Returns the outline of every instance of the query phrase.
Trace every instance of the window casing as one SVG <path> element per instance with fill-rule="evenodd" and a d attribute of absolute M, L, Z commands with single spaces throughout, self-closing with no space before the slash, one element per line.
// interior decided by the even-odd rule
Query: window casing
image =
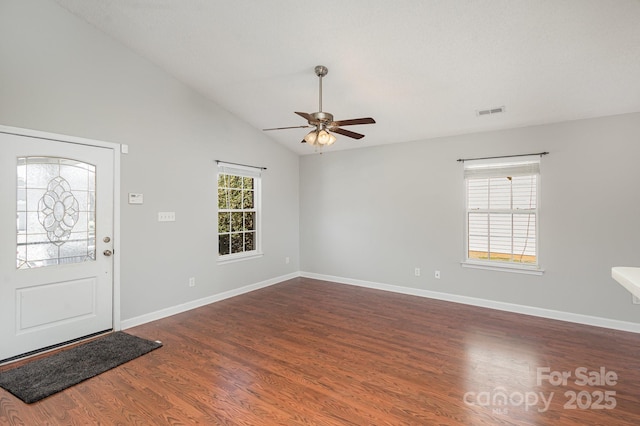
<path fill-rule="evenodd" d="M 464 173 L 466 206 L 465 217 L 465 255 L 464 266 L 487 267 L 491 269 L 500 269 L 517 270 L 533 273 L 540 272 L 538 245 L 538 235 L 540 171 L 540 156 L 528 156 L 508 159 L 491 160 L 465 161 Z"/>
<path fill-rule="evenodd" d="M 261 170 L 256 168 L 235 165 L 219 162 L 217 178 L 218 196 L 218 260 L 222 262 L 240 260 L 255 257 L 261 255 L 260 215 L 261 195 Z"/>

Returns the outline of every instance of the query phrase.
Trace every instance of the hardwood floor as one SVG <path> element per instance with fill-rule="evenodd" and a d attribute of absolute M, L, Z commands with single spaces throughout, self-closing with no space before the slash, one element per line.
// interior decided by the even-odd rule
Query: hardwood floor
<path fill-rule="evenodd" d="M 127 330 L 131 334 L 165 343 L 162 348 L 37 403 L 28 406 L 0 388 L 0 424 L 21 425 L 121 424 L 126 425 L 215 425 L 630 425 L 640 425 L 640 335 L 597 328 L 410 296 L 302 278 L 297 278 L 280 284 Z M 563 372 L 571 372 L 565 383 L 556 382 Z M 583 383 L 583 376 L 589 377 L 591 385 Z"/>

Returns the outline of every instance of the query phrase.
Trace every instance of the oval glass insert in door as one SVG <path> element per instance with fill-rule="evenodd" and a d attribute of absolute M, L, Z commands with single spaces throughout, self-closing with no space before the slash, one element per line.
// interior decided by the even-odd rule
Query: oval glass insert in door
<path fill-rule="evenodd" d="M 17 161 L 17 246 L 16 265 L 18 269 L 25 269 L 64 264 L 92 261 L 96 259 L 95 229 L 96 171 L 95 165 L 67 158 L 47 157 L 19 157 Z"/>

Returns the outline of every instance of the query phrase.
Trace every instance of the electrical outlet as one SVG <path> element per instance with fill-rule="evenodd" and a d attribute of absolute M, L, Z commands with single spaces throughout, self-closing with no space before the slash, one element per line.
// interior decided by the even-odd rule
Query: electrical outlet
<path fill-rule="evenodd" d="M 189 287 L 195 287 L 196 283 L 195 282 L 195 277 L 190 277 L 189 280 Z"/>
<path fill-rule="evenodd" d="M 435 279 L 440 279 L 441 275 L 440 276 L 440 272 L 439 270 L 435 270 L 434 277 L 435 275 Z"/>
<path fill-rule="evenodd" d="M 421 272 L 420 268 L 415 268 L 414 273 L 416 277 L 420 276 L 421 274 Z"/>
<path fill-rule="evenodd" d="M 285 257 L 285 264 L 289 264 L 290 262 L 290 257 Z"/>

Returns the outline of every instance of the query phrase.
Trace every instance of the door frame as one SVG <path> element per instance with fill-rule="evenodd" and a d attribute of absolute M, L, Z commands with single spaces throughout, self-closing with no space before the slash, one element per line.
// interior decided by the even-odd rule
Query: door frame
<path fill-rule="evenodd" d="M 20 136 L 37 138 L 42 140 L 46 140 L 104 148 L 112 150 L 114 170 L 113 171 L 113 198 L 112 202 L 113 210 L 113 270 L 112 313 L 113 331 L 121 331 L 120 291 L 120 274 L 121 268 L 120 255 L 120 158 L 122 153 L 127 151 L 127 145 L 53 133 L 35 130 L 0 125 L 0 133 L 10 134 Z"/>

